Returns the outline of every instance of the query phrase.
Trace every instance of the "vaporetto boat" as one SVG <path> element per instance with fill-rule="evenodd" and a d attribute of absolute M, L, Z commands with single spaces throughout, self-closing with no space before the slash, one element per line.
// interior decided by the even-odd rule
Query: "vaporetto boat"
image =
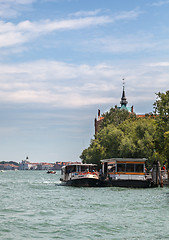
<path fill-rule="evenodd" d="M 82 187 L 97 187 L 99 186 L 101 182 L 99 178 L 99 174 L 95 167 L 98 165 L 92 164 L 71 164 L 69 165 L 63 166 L 61 170 L 61 177 L 60 179 L 63 184 L 71 186 Z"/>
<path fill-rule="evenodd" d="M 146 188 L 151 187 L 151 179 L 147 178 L 147 176 L 145 170 L 145 161 L 148 159 L 142 158 L 135 158 L 137 159 L 131 158 L 110 158 L 112 159 L 107 159 L 101 160 L 102 166 L 102 170 L 103 178 L 107 183 L 108 186 L 119 187 L 127 187 L 142 188 Z"/>
<path fill-rule="evenodd" d="M 161 176 L 161 171 L 160 164 L 154 163 L 153 166 L 153 170 L 151 174 L 147 174 L 145 170 L 145 161 L 148 159 L 142 158 L 113 158 L 109 159 L 105 159 L 101 160 L 102 167 L 102 171 L 96 171 L 97 165 L 95 164 L 72 164 L 62 167 L 61 172 L 61 180 L 63 184 L 71 186 L 84 187 L 120 187 L 141 188 L 145 188 L 163 186 L 163 180 Z"/>

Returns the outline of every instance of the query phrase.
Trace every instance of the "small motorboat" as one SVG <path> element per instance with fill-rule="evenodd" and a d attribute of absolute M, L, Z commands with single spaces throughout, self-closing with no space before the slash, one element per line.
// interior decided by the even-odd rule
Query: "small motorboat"
<path fill-rule="evenodd" d="M 56 174 L 56 171 L 49 171 L 46 173 L 52 174 Z"/>

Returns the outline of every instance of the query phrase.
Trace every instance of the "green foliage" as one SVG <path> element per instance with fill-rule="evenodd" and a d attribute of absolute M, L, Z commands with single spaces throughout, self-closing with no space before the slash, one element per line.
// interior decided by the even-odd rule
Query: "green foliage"
<path fill-rule="evenodd" d="M 168 159 L 168 164 L 169 162 L 169 153 L 167 149 L 168 145 L 168 140 L 169 122 L 169 91 L 165 92 L 167 93 L 160 93 L 160 92 L 156 94 L 157 96 L 156 102 L 154 104 L 154 111 L 156 115 L 155 121 L 156 123 L 155 146 L 155 148 L 159 155 L 165 159 Z"/>
<path fill-rule="evenodd" d="M 164 133 L 164 154 L 166 157 L 166 159 L 169 159 L 169 131 L 168 131 Z"/>
<path fill-rule="evenodd" d="M 120 128 L 124 130 L 125 132 L 125 139 L 122 139 L 121 146 L 120 144 L 121 157 L 145 158 L 148 158 L 147 167 L 149 170 L 152 166 L 153 160 L 152 155 L 153 157 L 154 148 L 154 144 L 155 126 L 155 122 L 154 120 L 149 118 L 145 119 L 136 119 L 138 120 L 132 122 L 130 121 L 126 123 L 121 124 Z"/>
<path fill-rule="evenodd" d="M 151 158 L 154 149 L 154 145 L 153 141 L 155 132 L 155 127 L 154 120 L 149 118 L 145 119 L 128 119 L 120 123 L 116 126 L 112 123 L 103 128 L 97 135 L 95 139 L 91 143 L 88 149 L 85 149 L 80 157 L 83 161 L 83 162 L 99 164 L 101 159 L 106 159 L 116 157 L 131 157 L 138 158 L 142 157 Z"/>
<path fill-rule="evenodd" d="M 121 123 L 128 119 L 129 118 L 134 118 L 135 120 L 136 116 L 137 115 L 129 113 L 127 110 L 123 109 L 123 110 L 117 108 L 117 107 L 115 108 L 111 108 L 109 112 L 107 112 L 102 115 L 104 118 L 103 122 L 102 123 L 101 128 L 103 128 L 109 125 L 109 124 L 113 124 L 113 125 L 117 126 Z"/>
<path fill-rule="evenodd" d="M 125 110 L 121 110 L 117 108 L 111 108 L 110 111 L 102 115 L 104 118 L 101 125 L 101 129 L 92 141 L 89 147 L 83 151 L 80 157 L 83 162 L 100 164 L 100 159 L 106 159 L 116 157 L 148 158 L 147 168 L 150 169 L 154 160 L 160 160 L 162 165 L 168 159 L 169 164 L 169 90 L 165 93 L 157 93 L 157 99 L 154 105 L 154 112 L 155 116 L 151 113 L 152 114 L 147 114 L 145 118 L 137 118 L 135 114 L 132 114 Z"/>
<path fill-rule="evenodd" d="M 159 117 L 166 119 L 164 118 L 168 119 L 169 113 L 169 91 L 165 92 L 167 93 L 159 93 L 161 92 L 156 93 L 157 98 L 155 103 L 154 104 L 155 113 L 159 115 L 161 116 Z"/>

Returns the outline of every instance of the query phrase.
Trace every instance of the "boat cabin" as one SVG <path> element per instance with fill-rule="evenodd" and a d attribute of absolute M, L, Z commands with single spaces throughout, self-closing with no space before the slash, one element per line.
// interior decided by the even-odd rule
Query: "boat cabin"
<path fill-rule="evenodd" d="M 88 175 L 97 171 L 95 169 L 97 165 L 95 164 L 71 164 L 69 165 L 63 166 L 61 169 L 61 181 L 67 181 L 75 179 L 80 177 L 80 178 L 83 177 L 88 174 Z M 93 175 L 92 175 L 93 177 L 95 176 Z"/>
<path fill-rule="evenodd" d="M 142 158 L 143 159 L 139 158 L 134 159 L 132 158 L 113 158 L 109 159 L 101 160 L 102 166 L 102 172 L 104 176 L 110 178 L 108 179 L 117 180 L 145 180 L 145 161 L 148 159 Z"/>

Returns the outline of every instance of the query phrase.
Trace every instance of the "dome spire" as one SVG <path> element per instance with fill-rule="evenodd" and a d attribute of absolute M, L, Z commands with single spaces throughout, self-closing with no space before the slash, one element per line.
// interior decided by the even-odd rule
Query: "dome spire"
<path fill-rule="evenodd" d="M 128 102 L 127 103 L 127 98 L 125 96 L 125 79 L 124 78 L 122 79 L 123 83 L 123 89 L 121 101 L 120 100 L 121 107 L 123 106 L 127 107 L 126 106 Z"/>

